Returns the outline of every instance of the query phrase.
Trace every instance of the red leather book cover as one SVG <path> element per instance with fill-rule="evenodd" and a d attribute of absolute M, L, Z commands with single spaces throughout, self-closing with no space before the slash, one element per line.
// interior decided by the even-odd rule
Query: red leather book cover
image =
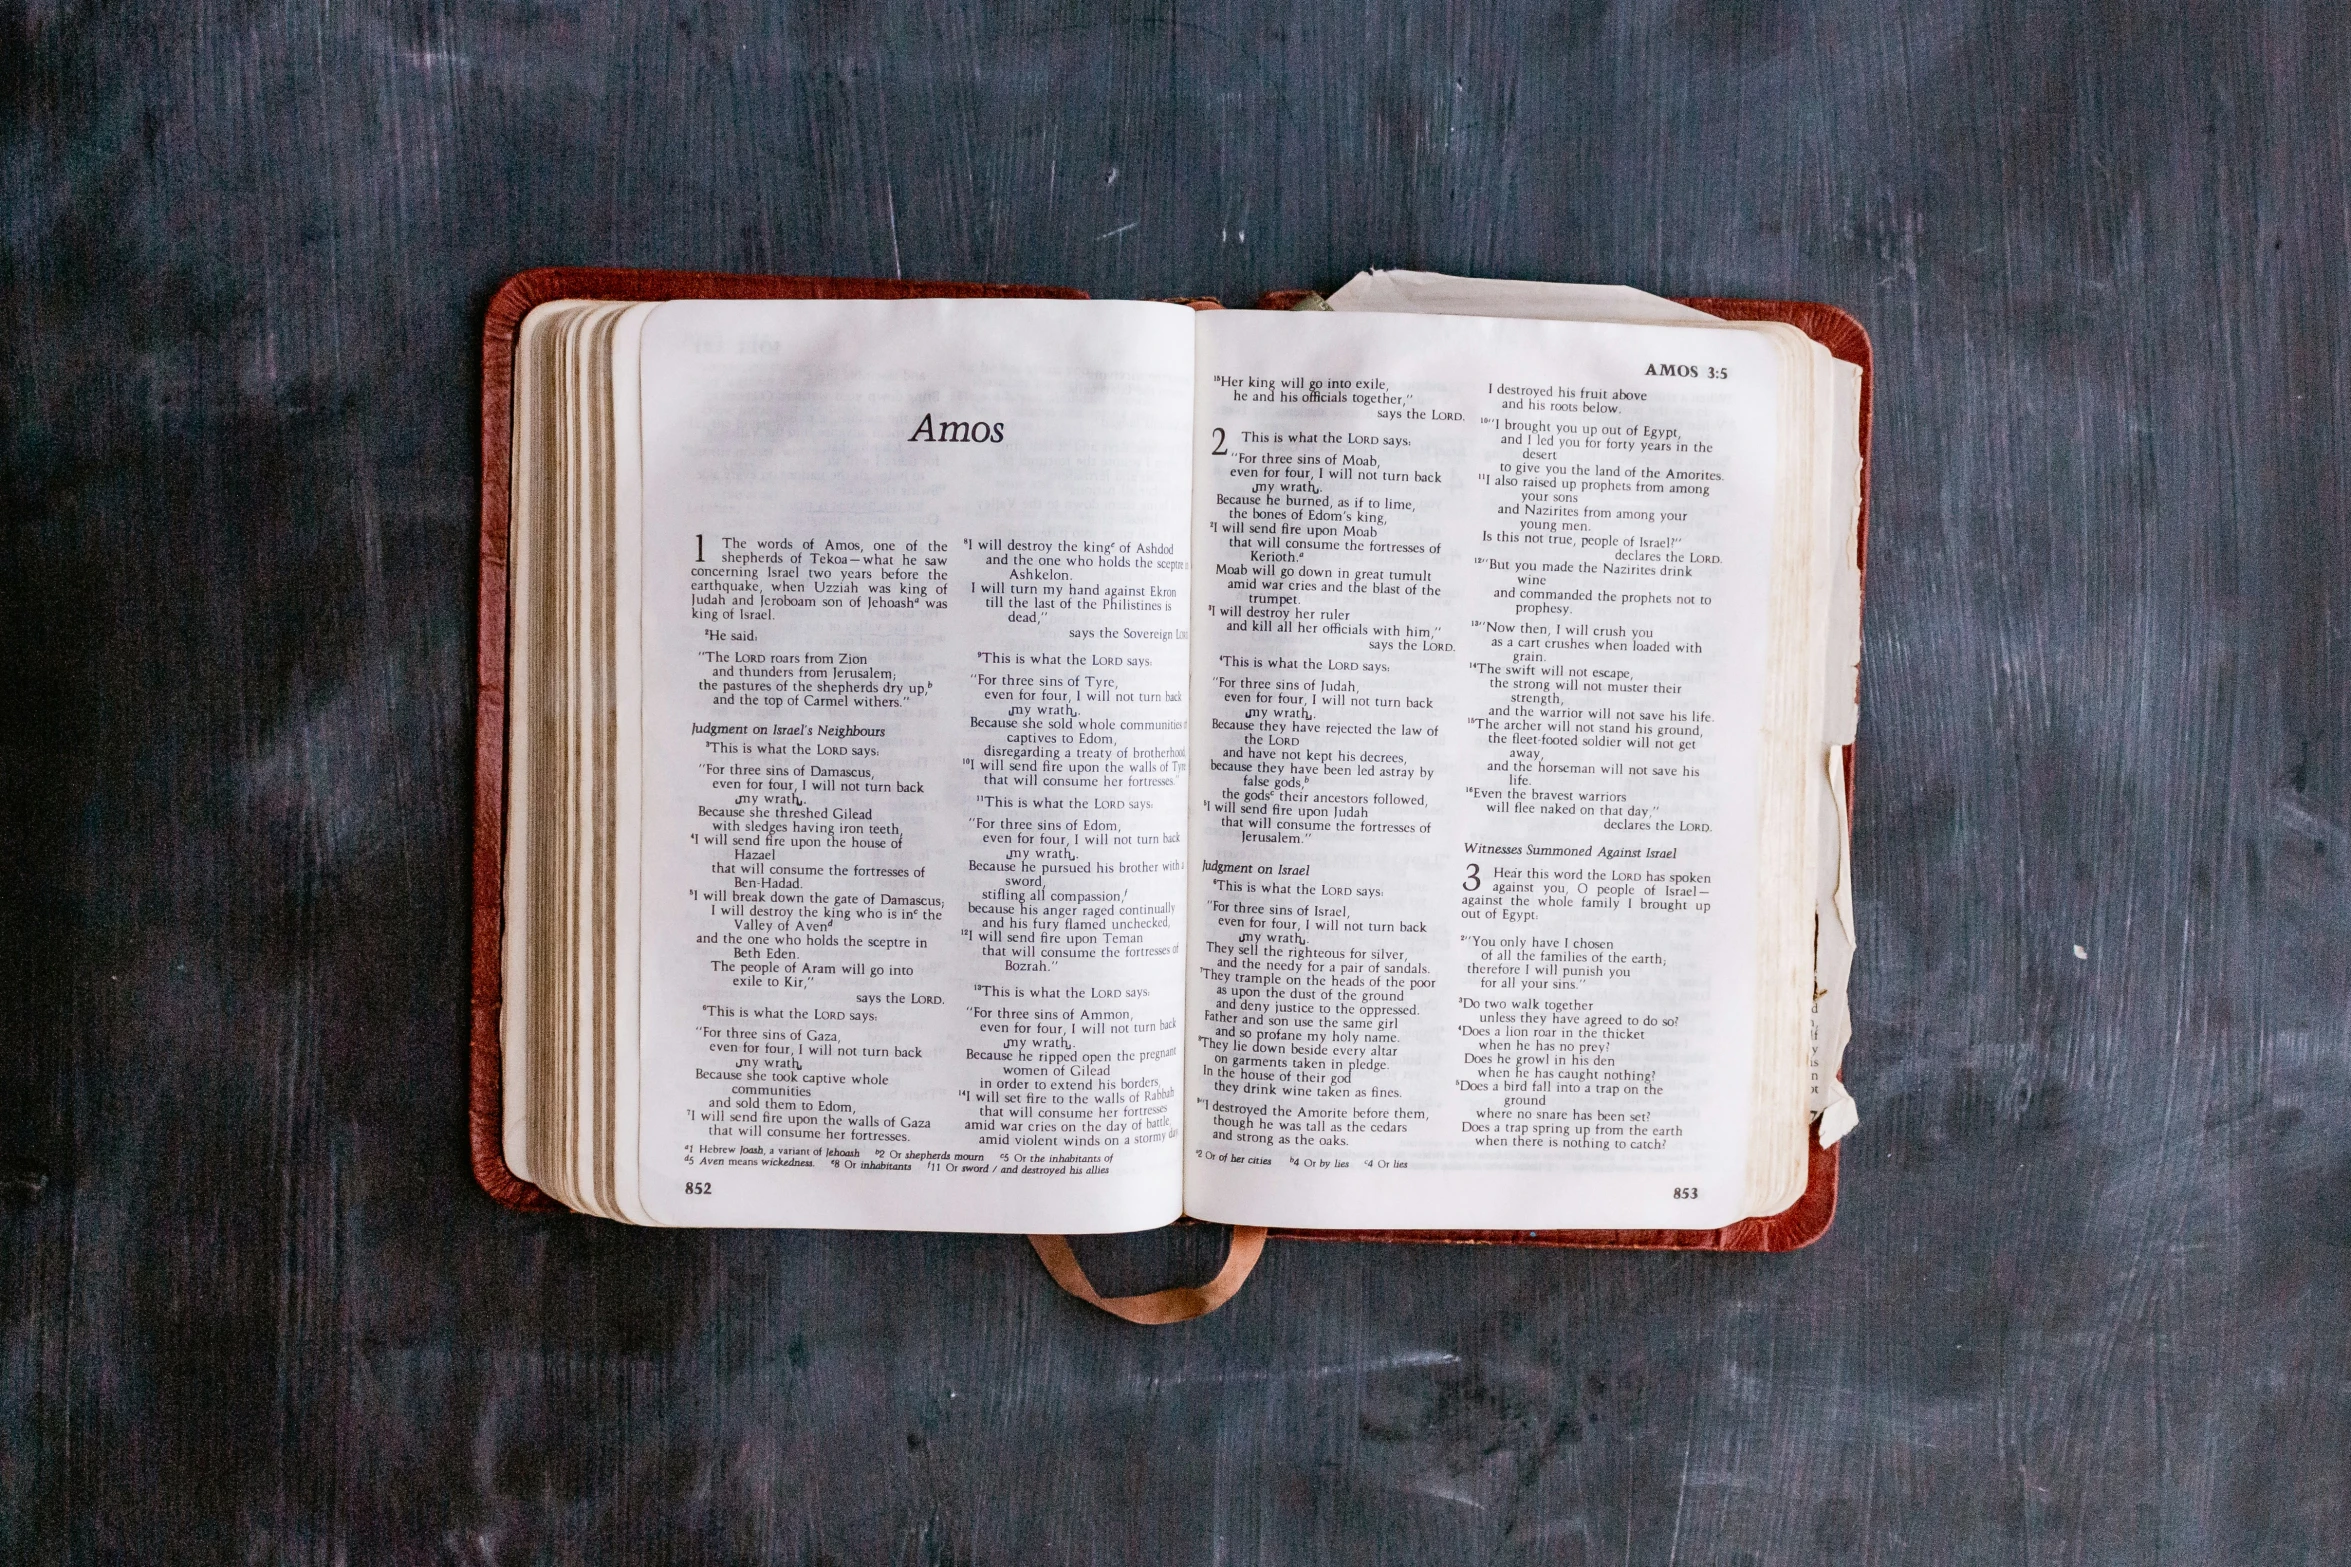
<path fill-rule="evenodd" d="M 922 297 L 1087 298 L 1083 291 L 990 284 L 758 276 L 700 272 L 543 267 L 516 275 L 496 292 L 486 314 L 483 342 L 481 534 L 480 538 L 469 1130 L 473 1168 L 480 1185 L 498 1202 L 520 1210 L 552 1210 L 562 1206 L 514 1174 L 503 1159 L 501 1035 L 507 649 L 507 584 L 513 356 L 522 319 L 539 304 L 558 299 L 645 301 L 691 298 L 897 299 Z M 1784 1251 L 1801 1247 L 1825 1233 L 1835 1213 L 1838 1151 L 1814 1146 L 1804 1195 L 1785 1212 L 1711 1230 L 1508 1231 L 1476 1230 L 1271 1230 L 1273 1236 L 1298 1239 L 1725 1251 Z M 1872 364 L 1867 332 L 1847 312 L 1816 303 L 1699 298 L 1681 302 L 1728 320 L 1778 320 L 1795 326 L 1862 371 L 1861 428 L 1863 499 L 1859 549 L 1865 559 Z M 1287 309 L 1306 295 L 1294 289 L 1262 295 L 1258 308 Z M 1849 746 L 1845 761 L 1849 799 L 1854 761 Z"/>

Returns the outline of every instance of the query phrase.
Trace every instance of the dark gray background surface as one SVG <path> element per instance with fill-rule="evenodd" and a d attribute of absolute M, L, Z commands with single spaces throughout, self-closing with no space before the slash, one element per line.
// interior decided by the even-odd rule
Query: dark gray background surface
<path fill-rule="evenodd" d="M 1198 1563 L 2281 1562 L 2340 1559 L 2351 1510 L 2351 934 L 2345 446 L 2351 26 L 2341 5 L 1088 5 L 269 5 L 0 3 L 0 1490 L 0 1558 L 17 1561 Z M 553 262 L 1054 282 L 1121 297 L 1335 284 L 1367 264 L 1837 302 L 1875 334 L 1879 373 L 1856 867 L 1861 938 L 1843 1211 L 1823 1243 L 1784 1258 L 1277 1244 L 1237 1303 L 1198 1325 L 1129 1329 L 1058 1294 L 1017 1238 L 639 1232 L 495 1209 L 467 1174 L 464 1115 L 480 314 L 501 278 Z M 1213 1261 L 1215 1234 L 1092 1248 L 1108 1284 L 1134 1288 Z"/>

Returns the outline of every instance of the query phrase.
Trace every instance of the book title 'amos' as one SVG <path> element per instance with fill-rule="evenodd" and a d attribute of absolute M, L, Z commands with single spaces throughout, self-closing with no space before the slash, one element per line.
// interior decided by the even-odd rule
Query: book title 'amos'
<path fill-rule="evenodd" d="M 908 442 L 1000 443 L 1005 439 L 1003 422 L 940 420 L 935 422 L 931 415 L 925 414 Z"/>

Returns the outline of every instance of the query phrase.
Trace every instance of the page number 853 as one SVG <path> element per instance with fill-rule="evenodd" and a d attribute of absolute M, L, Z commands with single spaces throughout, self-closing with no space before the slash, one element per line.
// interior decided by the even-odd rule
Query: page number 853
<path fill-rule="evenodd" d="M 1695 1200 L 1700 1196 L 1699 1188 L 1692 1186 L 1678 1186 L 1673 1189 L 1673 1197 L 1677 1200 Z"/>

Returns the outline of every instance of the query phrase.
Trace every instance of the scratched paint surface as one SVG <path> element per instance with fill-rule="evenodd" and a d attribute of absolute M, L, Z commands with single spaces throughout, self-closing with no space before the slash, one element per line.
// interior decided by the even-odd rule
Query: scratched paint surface
<path fill-rule="evenodd" d="M 140 5 L 0 4 L 0 1457 L 0 1557 L 18 1561 L 2303 1562 L 2337 1554 L 2351 1512 L 2351 1025 L 2351 722 L 2347 722 L 2346 16 L 2342 9 L 1823 5 L 970 7 Z M 1060 1297 L 1017 1239 L 642 1232 L 494 1209 L 467 1177 L 462 1123 L 478 320 L 500 278 L 551 261 L 997 279 L 1141 296 L 1333 284 L 1372 263 L 1841 303 L 1874 332 L 1880 372 L 1859 809 L 1854 1137 L 1837 1227 L 1811 1252 L 1768 1259 L 1277 1245 L 1236 1304 L 1197 1326 L 1134 1331 Z M 1213 1234 L 1089 1246 L 1113 1289 L 1212 1266 Z"/>

